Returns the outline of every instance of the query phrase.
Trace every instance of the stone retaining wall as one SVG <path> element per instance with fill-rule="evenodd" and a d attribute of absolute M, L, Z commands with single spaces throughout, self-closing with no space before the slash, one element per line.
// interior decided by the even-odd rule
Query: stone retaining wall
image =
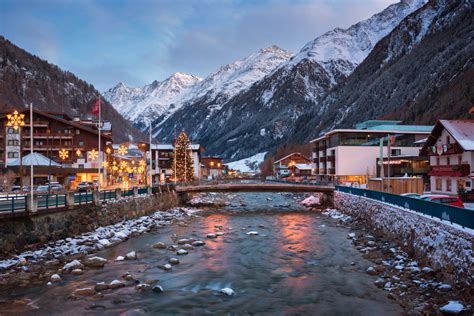
<path fill-rule="evenodd" d="M 104 202 L 100 206 L 90 205 L 79 206 L 71 209 L 52 212 L 44 212 L 40 211 L 36 214 L 32 215 L 25 214 L 24 216 L 13 218 L 0 219 L 0 258 L 5 258 L 22 251 L 35 248 L 48 242 L 74 236 L 85 232 L 92 231 L 99 227 L 114 224 L 123 220 L 131 219 L 146 215 L 149 215 L 158 210 L 166 210 L 180 205 L 180 200 L 178 195 L 174 192 L 151 195 L 143 195 L 136 197 L 125 197 Z"/>
<path fill-rule="evenodd" d="M 474 236 L 467 232 L 449 225 L 409 211 L 402 208 L 366 198 L 341 192 L 335 192 L 335 208 L 351 216 L 355 219 L 363 221 L 369 226 L 378 230 L 388 238 L 397 242 L 411 256 L 420 262 L 430 266 L 447 277 L 460 282 L 472 282 Z"/>

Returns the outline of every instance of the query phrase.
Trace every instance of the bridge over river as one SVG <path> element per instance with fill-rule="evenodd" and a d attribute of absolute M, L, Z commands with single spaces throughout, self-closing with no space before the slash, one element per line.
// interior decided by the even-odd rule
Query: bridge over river
<path fill-rule="evenodd" d="M 322 206 L 333 206 L 334 196 L 334 187 L 314 185 L 283 183 L 222 183 L 218 184 L 185 185 L 176 186 L 176 192 L 183 197 L 187 197 L 187 194 L 210 192 L 291 192 L 295 193 L 302 192 L 310 192 L 319 193 L 321 196 Z"/>

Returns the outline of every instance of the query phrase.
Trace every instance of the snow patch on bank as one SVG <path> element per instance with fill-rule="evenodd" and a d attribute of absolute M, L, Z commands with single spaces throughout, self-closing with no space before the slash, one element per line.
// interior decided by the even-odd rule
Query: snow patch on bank
<path fill-rule="evenodd" d="M 153 228 L 171 224 L 174 220 L 180 220 L 199 212 L 199 209 L 180 207 L 165 211 L 158 211 L 149 216 L 144 216 L 130 220 L 126 220 L 116 224 L 98 228 L 94 231 L 85 233 L 75 238 L 68 238 L 49 243 L 42 248 L 35 251 L 27 251 L 10 259 L 0 260 L 0 272 L 17 265 L 24 265 L 27 263 L 36 263 L 48 260 L 58 259 L 60 260 L 67 256 L 78 254 L 85 254 L 93 252 L 116 245 L 132 236 L 136 236 L 151 230 Z"/>

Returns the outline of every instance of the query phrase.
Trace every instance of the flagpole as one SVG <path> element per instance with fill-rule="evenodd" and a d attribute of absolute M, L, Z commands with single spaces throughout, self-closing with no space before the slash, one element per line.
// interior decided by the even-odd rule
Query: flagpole
<path fill-rule="evenodd" d="M 152 122 L 150 119 L 149 128 L 149 133 L 150 153 L 149 169 L 150 174 L 149 179 L 149 186 L 151 187 L 153 186 L 152 179 Z"/>
<path fill-rule="evenodd" d="M 98 177 L 99 175 L 98 182 L 98 190 L 100 193 L 101 185 L 101 159 L 102 161 L 101 152 L 101 110 L 100 97 L 100 93 L 98 99 L 99 112 L 99 116 L 98 135 L 98 151 L 99 155 L 98 166 Z"/>
<path fill-rule="evenodd" d="M 33 106 L 31 102 L 30 104 L 30 158 L 30 197 L 31 201 L 30 210 L 34 209 L 33 208 L 33 186 L 34 182 L 33 179 L 34 175 L 33 164 Z M 22 159 L 22 157 L 19 158 Z"/>
<path fill-rule="evenodd" d="M 174 183 L 176 184 L 177 181 L 176 176 L 176 158 L 177 160 L 176 153 L 176 128 L 174 131 L 174 138 L 173 142 L 174 150 Z"/>

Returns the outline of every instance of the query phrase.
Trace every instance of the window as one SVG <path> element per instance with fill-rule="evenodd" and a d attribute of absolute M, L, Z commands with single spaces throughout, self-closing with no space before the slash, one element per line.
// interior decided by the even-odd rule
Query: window
<path fill-rule="evenodd" d="M 80 134 L 80 130 L 76 130 L 76 134 L 79 135 Z"/>
<path fill-rule="evenodd" d="M 391 149 L 391 156 L 400 156 L 401 154 L 401 149 Z"/>
<path fill-rule="evenodd" d="M 438 191 L 442 191 L 442 180 L 438 178 L 436 180 L 436 190 Z"/>
<path fill-rule="evenodd" d="M 471 181 L 465 181 L 465 186 L 466 188 L 470 188 L 471 186 Z"/>
<path fill-rule="evenodd" d="M 19 146 L 20 144 L 18 140 L 8 140 L 8 146 Z"/>
<path fill-rule="evenodd" d="M 436 165 L 440 165 L 440 158 L 436 158 Z"/>
<path fill-rule="evenodd" d="M 452 183 L 451 179 L 447 179 L 446 182 L 446 191 L 451 192 L 452 190 Z"/>
<path fill-rule="evenodd" d="M 19 153 L 17 152 L 8 152 L 8 158 L 17 158 L 19 157 Z"/>
<path fill-rule="evenodd" d="M 84 147 L 85 144 L 84 141 L 79 141 L 79 145 L 80 147 Z"/>
<path fill-rule="evenodd" d="M 450 157 L 447 157 L 447 163 L 445 164 L 450 165 L 451 165 Z"/>
<path fill-rule="evenodd" d="M 458 165 L 461 165 L 462 163 L 462 156 L 458 156 Z"/>
<path fill-rule="evenodd" d="M 20 131 L 18 130 L 13 129 L 15 128 L 10 127 L 7 129 L 7 133 L 10 134 L 16 134 Z"/>

